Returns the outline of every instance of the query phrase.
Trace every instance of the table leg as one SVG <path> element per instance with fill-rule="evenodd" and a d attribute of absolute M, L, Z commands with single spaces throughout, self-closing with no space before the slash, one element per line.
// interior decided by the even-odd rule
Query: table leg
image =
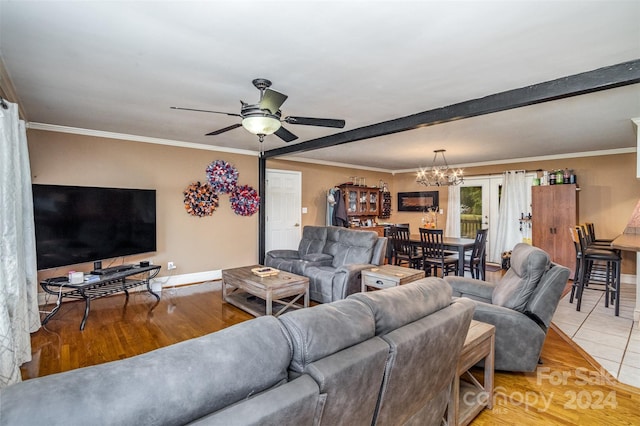
<path fill-rule="evenodd" d="M 309 289 L 307 286 L 304 296 L 304 307 L 307 308 L 309 307 Z"/>
<path fill-rule="evenodd" d="M 494 377 L 494 369 L 495 347 L 495 334 L 492 334 L 490 340 L 491 338 L 490 348 L 490 352 L 485 359 L 484 372 L 484 389 L 487 395 L 488 400 L 487 403 L 487 409 L 493 409 Z"/>
<path fill-rule="evenodd" d="M 147 291 L 153 295 L 155 297 L 156 297 L 158 303 L 160 300 L 160 296 L 151 290 L 150 284 L 150 280 L 147 280 Z"/>
<path fill-rule="evenodd" d="M 459 403 L 460 381 L 458 374 L 455 374 L 452 384 L 450 394 L 449 402 L 447 410 L 447 426 L 454 426 L 458 424 L 459 412 Z"/>
<path fill-rule="evenodd" d="M 227 290 L 225 281 L 223 278 L 222 283 L 222 299 L 225 303 L 227 300 Z"/>
<path fill-rule="evenodd" d="M 273 296 L 271 290 L 268 290 L 266 293 L 266 315 L 272 315 L 272 310 Z"/>
<path fill-rule="evenodd" d="M 84 330 L 85 325 L 87 320 L 90 308 L 90 298 L 83 294 L 83 296 L 85 299 L 85 310 L 83 318 L 81 322 L 80 329 L 81 331 Z"/>
<path fill-rule="evenodd" d="M 57 313 L 60 308 L 61 304 L 61 302 L 60 298 L 59 298 L 56 305 L 51 312 L 46 315 L 42 322 L 43 325 L 47 324 L 48 321 Z"/>
<path fill-rule="evenodd" d="M 464 276 L 464 272 L 465 268 L 464 269 L 465 255 L 465 249 L 463 245 L 459 245 L 458 248 L 458 276 Z"/>

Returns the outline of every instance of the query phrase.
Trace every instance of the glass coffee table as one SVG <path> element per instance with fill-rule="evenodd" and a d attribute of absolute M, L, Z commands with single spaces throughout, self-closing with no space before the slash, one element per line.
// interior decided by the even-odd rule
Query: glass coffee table
<path fill-rule="evenodd" d="M 222 300 L 239 308 L 255 316 L 272 315 L 277 317 L 289 309 L 309 307 L 309 278 L 283 271 L 273 275 L 261 277 L 253 273 L 251 269 L 262 268 L 261 264 L 222 270 Z M 302 298 L 303 304 L 296 303 Z"/>

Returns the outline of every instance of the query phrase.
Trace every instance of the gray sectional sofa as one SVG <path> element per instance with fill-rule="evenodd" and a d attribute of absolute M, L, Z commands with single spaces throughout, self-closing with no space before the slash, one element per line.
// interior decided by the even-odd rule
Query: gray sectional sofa
<path fill-rule="evenodd" d="M 290 312 L 279 317 L 259 317 L 214 333 L 127 359 L 30 380 L 0 390 L 0 418 L 3 425 L 183 425 L 342 425 L 440 424 L 445 411 L 456 363 L 472 317 L 475 302 L 464 298 L 453 299 L 450 287 L 440 278 L 426 278 L 400 287 L 350 296 L 344 300 Z"/>
<path fill-rule="evenodd" d="M 296 274 L 305 276 L 309 278 L 309 290 L 311 299 L 318 302 L 325 303 L 343 299 L 350 295 L 360 291 L 362 270 L 383 264 L 386 253 L 387 238 L 378 236 L 375 231 L 366 231 L 352 230 L 345 228 L 321 226 L 305 226 L 298 250 L 272 250 L 265 254 L 265 265 Z"/>

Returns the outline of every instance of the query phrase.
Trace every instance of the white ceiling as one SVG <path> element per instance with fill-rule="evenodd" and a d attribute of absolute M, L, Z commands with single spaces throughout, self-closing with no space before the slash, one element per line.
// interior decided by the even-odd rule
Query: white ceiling
<path fill-rule="evenodd" d="M 537 2 L 390 1 L 300 2 L 245 1 L 81 2 L 0 0 L 0 54 L 28 121 L 34 123 L 132 135 L 258 152 L 286 145 L 275 136 L 268 136 L 261 147 L 258 139 L 241 128 L 213 137 L 204 134 L 238 122 L 239 117 L 172 110 L 176 106 L 240 113 L 240 100 L 256 103 L 260 95 L 250 81 L 258 77 L 271 79 L 273 89 L 290 96 L 282 107 L 283 115 L 346 119 L 347 130 L 640 58 L 640 1 L 553 1 Z M 431 165 L 434 149 L 444 148 L 450 164 L 466 164 L 580 152 L 636 148 L 636 129 L 631 119 L 640 117 L 640 83 L 629 86 L 433 126 L 304 153 L 297 157 L 396 171 Z M 336 133 L 344 130 L 285 124 L 286 128 L 300 137 L 296 143 Z"/>

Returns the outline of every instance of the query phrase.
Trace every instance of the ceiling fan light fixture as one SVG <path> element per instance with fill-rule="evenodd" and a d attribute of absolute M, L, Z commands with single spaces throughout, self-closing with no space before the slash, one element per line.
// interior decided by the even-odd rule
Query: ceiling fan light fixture
<path fill-rule="evenodd" d="M 280 129 L 281 123 L 279 119 L 273 116 L 267 115 L 258 115 L 254 116 L 248 116 L 242 119 L 242 126 L 248 131 L 253 134 L 258 135 L 270 135 L 274 133 Z"/>

